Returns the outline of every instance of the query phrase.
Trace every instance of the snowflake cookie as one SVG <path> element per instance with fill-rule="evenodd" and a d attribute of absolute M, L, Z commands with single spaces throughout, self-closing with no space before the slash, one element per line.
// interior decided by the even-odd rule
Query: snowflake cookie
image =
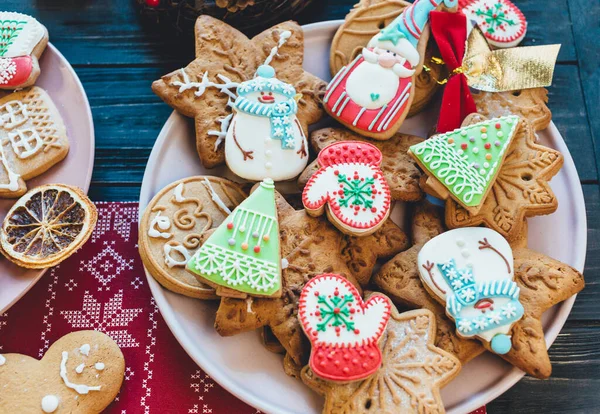
<path fill-rule="evenodd" d="M 478 212 L 495 180 L 500 169 L 519 124 L 519 117 L 510 115 L 465 126 L 449 132 L 435 136 L 421 143 L 411 146 L 409 152 L 429 176 L 425 186 L 435 191 L 435 195 L 445 199 L 450 196 L 475 215 Z"/>
<path fill-rule="evenodd" d="M 344 382 L 360 380 L 369 377 L 381 367 L 382 357 L 378 342 L 386 327 L 390 316 L 391 306 L 389 299 L 381 295 L 373 295 L 365 303 L 355 287 L 342 276 L 334 274 L 324 274 L 311 279 L 304 287 L 300 296 L 298 317 L 304 330 L 312 344 L 312 350 L 310 358 L 310 367 L 316 375 L 327 380 Z"/>
<path fill-rule="evenodd" d="M 525 37 L 527 26 L 527 22 L 522 12 L 509 0 L 459 0 L 459 7 L 468 19 L 475 21 L 491 45 L 498 48 L 509 48 L 517 46 Z"/>
<path fill-rule="evenodd" d="M 319 216 L 327 209 L 327 216 L 334 225 L 344 233 L 357 236 L 365 236 L 371 234 L 379 228 L 389 216 L 391 205 L 391 196 L 388 184 L 381 169 L 382 153 L 376 146 L 368 143 L 356 141 L 341 141 L 330 145 L 321 150 L 318 157 L 319 170 L 309 179 L 304 189 L 302 197 L 303 204 L 306 210 L 310 215 Z"/>
<path fill-rule="evenodd" d="M 458 335 L 465 337 L 476 337 L 488 343 L 490 348 L 498 354 L 507 354 L 512 347 L 510 332 L 513 325 L 523 317 L 524 309 L 519 300 L 520 288 L 514 280 L 514 261 L 511 247 L 503 237 L 493 230 L 484 228 L 464 228 L 449 231 L 434 238 L 425 244 L 418 255 L 418 265 L 421 279 L 429 291 L 445 302 L 447 315 L 455 321 Z"/>
<path fill-rule="evenodd" d="M 1 412 L 54 413 L 67 413 L 78 412 L 82 413 L 101 412 L 115 399 L 121 387 L 125 370 L 125 363 L 123 355 L 117 344 L 107 334 L 92 330 L 69 333 L 56 341 L 39 361 L 26 355 L 12 353 L 0 355 L 0 387 L 2 391 Z"/>

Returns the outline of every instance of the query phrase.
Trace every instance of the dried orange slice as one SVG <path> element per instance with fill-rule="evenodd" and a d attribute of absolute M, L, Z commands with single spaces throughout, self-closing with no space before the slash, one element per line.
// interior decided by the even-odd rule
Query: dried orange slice
<path fill-rule="evenodd" d="M 86 242 L 91 234 L 97 220 L 97 211 L 94 205 L 84 193 L 78 188 L 61 184 L 50 184 L 38 187 L 30 191 L 20 198 L 8 212 L 3 222 L 0 239 L 3 254 L 10 260 L 20 266 L 28 268 L 44 268 L 51 267 L 63 261 Z"/>

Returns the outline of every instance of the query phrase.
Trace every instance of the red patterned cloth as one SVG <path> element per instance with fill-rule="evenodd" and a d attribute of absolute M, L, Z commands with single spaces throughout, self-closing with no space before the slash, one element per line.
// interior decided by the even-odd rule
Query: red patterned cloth
<path fill-rule="evenodd" d="M 137 250 L 137 224 L 138 212 L 137 203 L 98 203 L 98 223 L 90 241 L 72 257 L 60 265 L 48 271 L 32 290 L 7 312 L 0 316 L 0 353 L 18 352 L 40 359 L 52 343 L 69 332 L 86 329 L 94 329 L 104 332 L 113 338 L 124 352 L 126 365 L 125 379 L 120 394 L 105 412 L 117 414 L 140 413 L 189 413 L 193 414 L 256 413 L 258 411 L 237 399 L 218 385 L 193 362 L 174 338 L 161 316 L 151 295 Z M 476 414 L 486 414 L 484 409 Z"/>

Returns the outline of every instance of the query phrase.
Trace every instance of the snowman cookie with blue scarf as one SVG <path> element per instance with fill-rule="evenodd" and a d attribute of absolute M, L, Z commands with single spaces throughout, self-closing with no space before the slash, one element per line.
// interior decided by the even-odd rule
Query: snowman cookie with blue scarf
<path fill-rule="evenodd" d="M 259 181 L 265 178 L 271 178 L 276 181 L 288 180 L 297 177 L 305 168 L 308 160 L 307 141 L 300 123 L 296 116 L 298 109 L 297 101 L 300 96 L 292 85 L 276 79 L 274 69 L 268 65 L 263 65 L 258 68 L 255 78 L 240 84 L 237 88 L 237 97 L 233 105 L 233 116 L 227 131 L 225 142 L 225 160 L 232 172 L 243 178 L 254 181 Z"/>
<path fill-rule="evenodd" d="M 418 266 L 421 279 L 428 292 L 446 306 L 446 313 L 456 323 L 457 333 L 460 337 L 480 339 L 492 351 L 501 355 L 508 353 L 512 349 L 511 332 L 513 325 L 523 317 L 524 309 L 519 300 L 520 289 L 514 280 L 514 264 L 512 250 L 507 241 L 496 231 L 486 228 L 459 228 L 443 233 L 427 242 L 420 251 L 418 257 Z"/>

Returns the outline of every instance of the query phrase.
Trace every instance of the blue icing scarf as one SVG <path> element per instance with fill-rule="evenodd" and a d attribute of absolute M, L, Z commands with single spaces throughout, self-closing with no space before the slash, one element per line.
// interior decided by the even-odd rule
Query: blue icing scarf
<path fill-rule="evenodd" d="M 294 134 L 294 128 L 292 124 L 292 117 L 296 114 L 298 109 L 296 101 L 292 98 L 286 100 L 281 102 L 270 104 L 264 104 L 256 101 L 252 101 L 242 96 L 238 96 L 233 106 L 239 111 L 256 116 L 265 117 L 270 118 L 271 130 L 271 138 L 281 140 L 281 148 L 286 149 L 295 149 Z"/>

